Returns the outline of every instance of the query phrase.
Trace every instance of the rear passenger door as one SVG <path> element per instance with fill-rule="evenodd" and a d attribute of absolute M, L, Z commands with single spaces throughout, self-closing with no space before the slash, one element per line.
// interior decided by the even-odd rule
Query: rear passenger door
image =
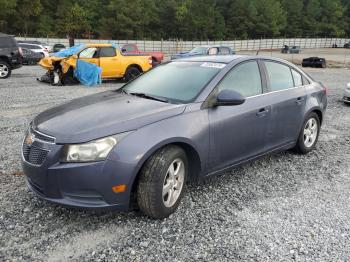
<path fill-rule="evenodd" d="M 271 121 L 268 129 L 267 138 L 267 145 L 268 149 L 272 149 L 280 147 L 296 141 L 300 131 L 303 122 L 306 99 L 306 90 L 303 84 L 303 79 L 301 74 L 287 65 L 273 61 L 264 61 L 265 68 L 268 88 L 269 92 L 268 96 L 271 103 Z"/>
<path fill-rule="evenodd" d="M 100 62 L 100 66 L 102 69 L 102 77 L 105 78 L 116 78 L 121 76 L 121 71 L 120 73 L 121 66 L 119 65 L 120 61 L 119 61 L 117 56 L 116 49 L 115 48 L 111 46 L 112 47 L 104 47 L 100 48 L 100 54 L 99 52 Z"/>

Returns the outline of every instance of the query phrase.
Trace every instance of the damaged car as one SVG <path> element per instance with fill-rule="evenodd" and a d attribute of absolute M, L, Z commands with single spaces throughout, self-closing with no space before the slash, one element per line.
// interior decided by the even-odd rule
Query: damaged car
<path fill-rule="evenodd" d="M 44 68 L 48 70 L 46 74 L 38 80 L 43 82 L 47 82 L 56 85 L 65 85 L 79 82 L 85 84 L 78 76 L 81 75 L 89 76 L 93 73 L 100 74 L 100 79 L 123 79 L 127 82 L 133 79 L 142 73 L 149 71 L 152 67 L 152 59 L 150 56 L 138 55 L 128 55 L 121 52 L 117 45 L 111 44 L 80 44 L 53 54 L 49 57 L 44 58 L 38 63 Z M 87 68 L 92 71 L 87 72 L 83 70 Z M 80 65 L 80 71 L 78 71 L 78 65 Z M 88 82 L 87 85 L 92 84 Z"/>

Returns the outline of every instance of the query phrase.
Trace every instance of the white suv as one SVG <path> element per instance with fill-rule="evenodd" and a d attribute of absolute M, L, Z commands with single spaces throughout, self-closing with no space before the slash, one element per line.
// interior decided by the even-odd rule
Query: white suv
<path fill-rule="evenodd" d="M 49 50 L 45 47 L 43 45 L 28 43 L 19 43 L 19 46 L 23 48 L 29 49 L 34 52 L 42 54 L 43 57 L 48 57 L 49 55 Z"/>

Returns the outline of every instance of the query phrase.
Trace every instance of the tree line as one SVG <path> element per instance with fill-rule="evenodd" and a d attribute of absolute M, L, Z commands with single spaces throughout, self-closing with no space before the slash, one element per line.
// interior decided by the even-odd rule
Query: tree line
<path fill-rule="evenodd" d="M 0 32 L 29 37 L 60 37 L 118 39 L 150 39 L 217 40 L 250 39 L 277 37 L 344 37 L 350 35 L 350 0 L 126 0 L 0 0 Z"/>

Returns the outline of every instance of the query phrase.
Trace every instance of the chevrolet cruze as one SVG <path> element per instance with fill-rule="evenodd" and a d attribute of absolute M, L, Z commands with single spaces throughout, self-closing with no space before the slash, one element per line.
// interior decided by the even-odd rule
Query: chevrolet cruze
<path fill-rule="evenodd" d="M 184 59 L 164 64 L 130 82 L 119 90 L 109 91 L 77 99 L 39 114 L 32 122 L 24 139 L 22 150 L 22 162 L 29 188 L 41 198 L 62 205 L 87 209 L 115 209 L 124 210 L 137 205 L 142 212 L 153 218 L 166 218 L 178 208 L 185 191 L 186 184 L 198 181 L 269 153 L 292 149 L 302 154 L 312 151 L 316 145 L 327 104 L 327 89 L 295 66 L 283 60 L 267 57 L 233 56 L 207 56 Z"/>

